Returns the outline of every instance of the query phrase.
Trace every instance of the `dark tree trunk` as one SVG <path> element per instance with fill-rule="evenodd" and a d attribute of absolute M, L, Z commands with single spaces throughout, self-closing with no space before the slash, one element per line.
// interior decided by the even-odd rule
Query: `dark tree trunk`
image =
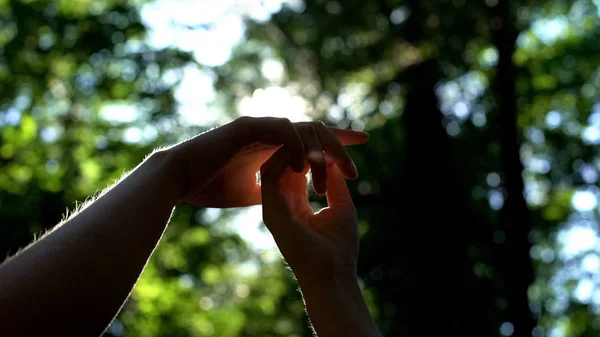
<path fill-rule="evenodd" d="M 442 116 L 434 89 L 439 80 L 437 60 L 429 60 L 416 66 L 407 73 L 407 78 L 415 78 L 409 84 L 404 120 L 407 151 L 405 159 L 406 173 L 402 190 L 404 204 L 406 236 L 404 246 L 407 262 L 404 282 L 409 284 L 403 297 L 411 300 L 405 301 L 409 335 L 457 334 L 463 336 L 489 335 L 490 296 L 484 280 L 477 279 L 473 272 L 473 262 L 469 255 L 469 248 L 477 243 L 480 225 L 473 216 L 468 203 L 469 197 L 466 186 L 462 186 L 459 180 L 461 163 L 455 163 L 450 138 L 442 124 Z"/>
<path fill-rule="evenodd" d="M 360 217 L 369 223 L 369 231 L 362 241 L 359 272 L 369 288 L 374 290 L 380 311 L 378 323 L 391 336 L 441 335 L 488 336 L 497 334 L 497 320 L 493 307 L 495 296 L 487 279 L 475 277 L 472 248 L 480 246 L 487 236 L 481 222 L 477 221 L 470 206 L 469 187 L 464 185 L 460 178 L 464 171 L 464 162 L 457 161 L 452 146 L 452 141 L 442 125 L 442 118 L 434 88 L 439 79 L 437 60 L 430 60 L 417 65 L 402 75 L 406 80 L 406 105 L 402 118 L 391 120 L 381 129 L 373 132 L 373 143 L 367 144 L 364 153 L 373 172 L 363 172 L 362 179 L 379 180 L 381 190 L 376 196 L 356 198 Z M 381 147 L 387 147 L 390 154 L 396 152 L 399 164 L 395 169 L 395 175 L 384 178 L 380 175 L 383 170 L 377 165 L 390 163 L 386 153 L 375 155 Z"/>
<path fill-rule="evenodd" d="M 486 226 L 477 220 L 471 208 L 470 186 L 463 184 L 464 162 L 457 161 L 453 153 L 452 140 L 444 128 L 435 88 L 440 79 L 438 59 L 430 59 L 399 73 L 395 80 L 406 88 L 406 104 L 401 118 L 389 121 L 382 129 L 374 131 L 373 141 L 381 139 L 386 142 L 366 144 L 364 151 L 368 164 L 376 166 L 381 147 L 402 149 L 406 152 L 396 154 L 399 162 L 393 177 L 371 176 L 372 180 L 380 181 L 381 191 L 376 196 L 356 197 L 360 217 L 368 221 L 370 228 L 361 245 L 360 275 L 365 279 L 369 288 L 374 289 L 380 311 L 379 322 L 390 336 L 427 336 L 432 335 L 493 336 L 498 333 L 498 321 L 493 308 L 495 296 L 488 280 L 474 276 L 474 259 L 471 249 L 486 241 Z M 420 42 L 428 39 L 423 30 L 427 15 L 420 0 L 406 1 L 411 13 L 400 38 L 419 46 Z M 381 168 L 373 168 L 374 172 L 383 172 Z M 389 163 L 390 159 L 382 158 L 382 162 Z"/>
<path fill-rule="evenodd" d="M 517 121 L 516 88 L 516 68 L 512 61 L 518 33 L 514 25 L 514 19 L 511 13 L 510 1 L 500 1 L 491 11 L 492 15 L 492 27 L 497 27 L 493 32 L 493 40 L 499 54 L 499 59 L 493 84 L 492 93 L 497 103 L 496 108 L 498 135 L 501 145 L 501 169 L 503 173 L 503 185 L 505 192 L 505 202 L 500 214 L 500 231 L 505 240 L 499 245 L 498 264 L 502 278 L 500 286 L 507 305 L 504 314 L 505 320 L 513 324 L 515 337 L 530 337 L 536 322 L 529 308 L 527 291 L 534 278 L 532 262 L 529 255 L 531 245 L 528 238 L 532 228 L 531 216 L 524 197 L 524 183 L 522 178 L 523 166 L 520 160 L 520 145 Z"/>

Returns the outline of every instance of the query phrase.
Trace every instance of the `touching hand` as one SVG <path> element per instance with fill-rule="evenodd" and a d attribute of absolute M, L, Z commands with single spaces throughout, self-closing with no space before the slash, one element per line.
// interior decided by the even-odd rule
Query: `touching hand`
<path fill-rule="evenodd" d="M 339 167 L 344 176 L 353 180 L 357 175 L 355 166 L 343 146 L 363 143 L 369 138 L 367 133 L 328 127 L 319 122 L 305 122 L 293 123 L 284 118 L 261 117 L 263 118 L 241 117 L 232 122 L 183 142 L 167 150 L 172 153 L 181 169 L 182 201 L 201 207 L 240 207 L 261 204 L 261 191 L 256 175 L 260 168 L 277 149 L 284 145 L 290 155 L 291 163 L 297 172 L 301 171 L 306 160 L 311 166 L 314 190 L 319 194 L 324 194 L 327 189 L 327 173 L 325 161 L 325 154 L 332 158 Z"/>
<path fill-rule="evenodd" d="M 353 278 L 355 274 L 359 248 L 356 211 L 346 184 L 345 178 L 337 165 L 327 158 L 327 181 L 328 189 L 326 193 L 328 206 L 315 213 L 309 205 L 307 191 L 307 167 L 299 174 L 290 169 L 290 157 L 282 147 L 261 167 L 261 175 L 264 222 L 272 234 L 282 254 L 300 282 L 320 282 L 341 277 Z"/>

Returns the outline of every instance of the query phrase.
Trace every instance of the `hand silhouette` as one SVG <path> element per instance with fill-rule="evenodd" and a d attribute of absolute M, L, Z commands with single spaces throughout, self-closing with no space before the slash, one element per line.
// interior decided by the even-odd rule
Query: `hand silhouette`
<path fill-rule="evenodd" d="M 357 228 L 357 215 L 343 175 L 333 160 L 327 159 L 327 179 L 328 189 L 326 193 L 328 206 L 314 213 L 308 202 L 306 173 L 309 167 L 307 165 L 301 174 L 290 170 L 290 160 L 288 152 L 282 147 L 262 166 L 261 173 L 264 222 L 272 234 L 283 256 L 294 272 L 297 278 L 309 282 L 329 280 L 340 275 L 355 275 L 359 248 L 359 238 Z"/>
<path fill-rule="evenodd" d="M 363 143 L 369 138 L 367 133 L 328 127 L 319 122 L 307 122 L 293 123 L 286 119 L 266 117 L 261 118 L 241 117 L 230 123 L 183 142 L 168 150 L 172 152 L 180 163 L 183 189 L 182 201 L 203 207 L 240 207 L 260 204 L 262 199 L 260 187 L 256 175 L 260 168 L 277 149 L 284 145 L 295 170 L 301 171 L 306 160 L 311 168 L 314 189 L 319 194 L 324 194 L 327 188 L 327 171 L 325 167 L 325 154 L 332 158 L 347 178 L 352 179 L 357 177 L 355 166 L 343 146 Z"/>

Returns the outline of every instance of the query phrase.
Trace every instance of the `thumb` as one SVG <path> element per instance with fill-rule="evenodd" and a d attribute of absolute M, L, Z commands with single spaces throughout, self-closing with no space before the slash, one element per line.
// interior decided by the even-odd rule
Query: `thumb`
<path fill-rule="evenodd" d="M 263 215 L 263 219 L 266 225 L 272 233 L 283 219 L 291 218 L 291 209 L 285 198 L 282 194 L 281 181 L 289 164 L 289 153 L 284 147 L 280 147 L 260 168 L 261 182 L 261 192 Z"/>

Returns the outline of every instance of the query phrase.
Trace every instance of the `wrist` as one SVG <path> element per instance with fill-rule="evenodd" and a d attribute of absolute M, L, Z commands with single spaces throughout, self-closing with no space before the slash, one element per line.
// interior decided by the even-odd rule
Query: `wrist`
<path fill-rule="evenodd" d="M 149 156 L 146 161 L 151 165 L 160 169 L 167 186 L 165 188 L 173 197 L 176 203 L 184 193 L 187 182 L 187 176 L 185 173 L 186 165 L 181 161 L 186 159 L 184 158 L 180 158 L 172 150 L 162 150 L 156 151 Z"/>
<path fill-rule="evenodd" d="M 298 283 L 305 297 L 317 297 L 322 298 L 324 296 L 334 300 L 338 298 L 344 298 L 348 299 L 349 294 L 353 298 L 358 295 L 362 298 L 357 276 L 355 270 L 343 270 L 327 278 L 318 278 L 302 276 L 297 276 Z"/>
<path fill-rule="evenodd" d="M 357 278 L 357 265 L 356 261 L 357 257 L 352 253 L 347 253 L 343 254 L 338 252 L 334 253 L 326 254 L 327 256 L 317 261 L 306 259 L 299 261 L 289 261 L 291 268 L 299 282 L 307 283 L 323 283 L 352 280 Z"/>
<path fill-rule="evenodd" d="M 365 301 L 356 275 L 339 276 L 325 281 L 315 282 L 299 281 L 300 286 L 310 320 L 317 334 L 327 336 L 370 337 L 381 337 Z"/>
<path fill-rule="evenodd" d="M 180 201 L 190 193 L 199 191 L 209 183 L 213 177 L 244 145 L 250 132 L 238 119 L 214 129 L 210 130 L 178 144 L 153 153 L 151 157 L 157 157 L 166 164 L 170 179 L 177 192 L 177 200 Z"/>

